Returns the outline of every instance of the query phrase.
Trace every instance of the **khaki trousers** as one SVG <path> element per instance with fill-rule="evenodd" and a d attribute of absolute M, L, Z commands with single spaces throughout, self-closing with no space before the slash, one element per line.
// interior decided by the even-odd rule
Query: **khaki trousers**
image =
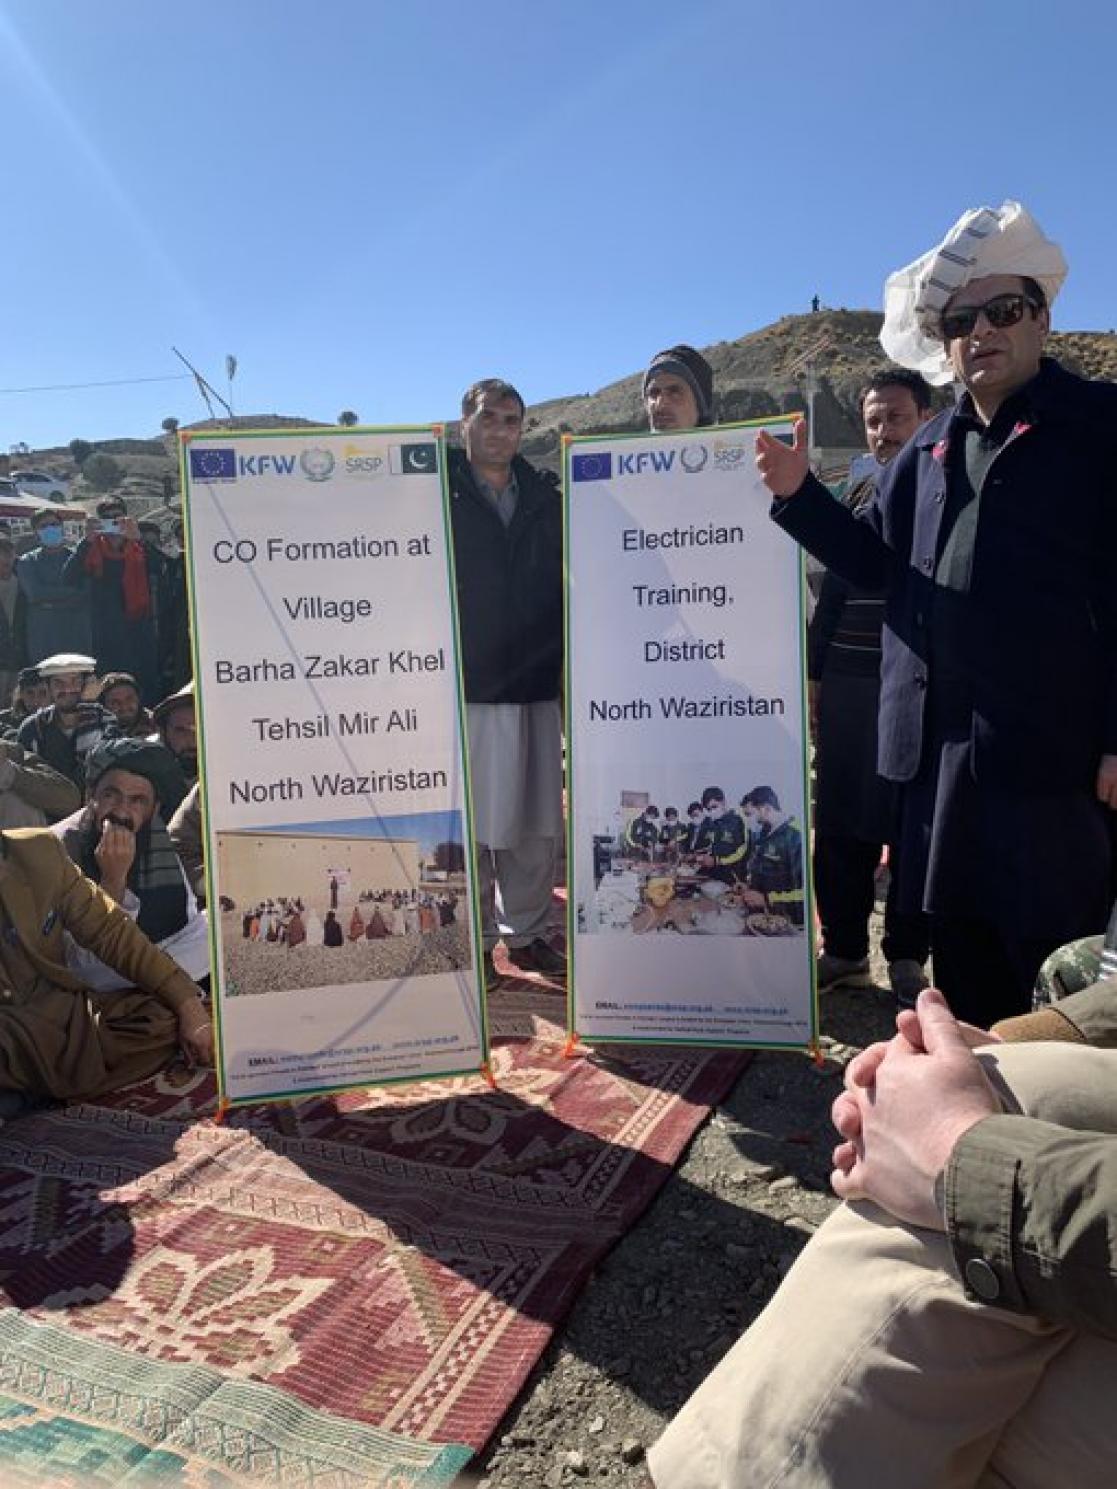
<path fill-rule="evenodd" d="M 896 1222 L 872 1204 L 841 1205 L 806 1247 L 768 1307 L 686 1404 L 648 1456 L 656 1489 L 970 1489 L 1110 1489 L 1117 1481 L 1117 1343 L 967 1300 L 956 1275 L 945 1236 Z M 981 1059 L 1002 1090 L 1005 1107 L 1078 1129 L 1117 1132 L 1117 1052 L 1054 1043 L 990 1046 Z"/>

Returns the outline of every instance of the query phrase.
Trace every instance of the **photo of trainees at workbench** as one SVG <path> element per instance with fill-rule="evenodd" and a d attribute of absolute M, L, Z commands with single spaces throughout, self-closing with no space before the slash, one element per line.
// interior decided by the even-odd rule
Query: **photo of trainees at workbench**
<path fill-rule="evenodd" d="M 593 834 L 593 896 L 577 907 L 580 931 L 640 935 L 656 932 L 705 935 L 786 936 L 803 934 L 805 921 L 802 828 L 771 785 L 759 784 L 739 795 L 714 784 L 695 791 L 680 790 L 662 805 L 647 791 L 621 790 L 619 808 L 609 815 L 608 829 Z"/>

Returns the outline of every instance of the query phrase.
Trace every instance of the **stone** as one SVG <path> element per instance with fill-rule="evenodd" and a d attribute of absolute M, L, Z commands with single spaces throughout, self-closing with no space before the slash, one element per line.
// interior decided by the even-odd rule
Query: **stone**
<path fill-rule="evenodd" d="M 768 1186 L 768 1193 L 781 1193 L 796 1189 L 798 1187 L 798 1181 L 796 1177 L 792 1175 L 786 1175 L 772 1181 Z"/>
<path fill-rule="evenodd" d="M 621 1458 L 628 1464 L 633 1465 L 641 1461 L 644 1455 L 643 1445 L 636 1439 L 630 1438 L 623 1441 L 621 1447 Z"/>
<path fill-rule="evenodd" d="M 803 1233 L 809 1236 L 814 1234 L 818 1227 L 808 1219 L 798 1215 L 793 1215 L 786 1218 L 783 1223 L 787 1229 Z"/>
<path fill-rule="evenodd" d="M 588 1473 L 588 1466 L 585 1456 L 578 1450 L 570 1450 L 565 1455 L 565 1464 L 575 1475 L 584 1476 Z"/>
<path fill-rule="evenodd" d="M 603 1416 L 599 1414 L 592 1418 L 588 1425 L 587 1429 L 590 1434 L 596 1435 L 601 1433 L 605 1427 L 605 1420 Z"/>

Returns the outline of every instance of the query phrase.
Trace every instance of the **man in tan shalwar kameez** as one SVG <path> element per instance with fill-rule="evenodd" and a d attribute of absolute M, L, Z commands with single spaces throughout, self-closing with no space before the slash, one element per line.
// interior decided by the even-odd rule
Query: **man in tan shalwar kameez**
<path fill-rule="evenodd" d="M 213 1055 L 212 1027 L 197 987 L 170 957 L 151 943 L 124 911 L 79 872 L 55 837 L 43 829 L 0 831 L 0 1091 L 60 1099 L 92 1097 L 150 1076 L 182 1050 L 192 1061 L 211 1063 Z M 133 984 L 118 992 L 92 994 L 66 966 L 64 931 Z"/>

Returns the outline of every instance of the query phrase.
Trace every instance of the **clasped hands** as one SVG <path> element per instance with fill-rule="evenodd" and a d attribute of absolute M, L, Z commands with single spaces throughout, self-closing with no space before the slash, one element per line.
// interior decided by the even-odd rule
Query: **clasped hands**
<path fill-rule="evenodd" d="M 842 1200 L 870 1200 L 900 1220 L 940 1232 L 946 1227 L 934 1197 L 935 1179 L 944 1169 L 958 1140 L 975 1124 L 1003 1109 L 972 1049 L 999 1042 L 998 1036 L 955 1020 L 942 994 L 931 987 L 920 992 L 915 1009 L 899 1012 L 895 1037 L 868 1047 L 847 1066 L 845 1088 L 832 1105 L 832 1120 L 842 1138 L 833 1151 L 832 1188 Z"/>

